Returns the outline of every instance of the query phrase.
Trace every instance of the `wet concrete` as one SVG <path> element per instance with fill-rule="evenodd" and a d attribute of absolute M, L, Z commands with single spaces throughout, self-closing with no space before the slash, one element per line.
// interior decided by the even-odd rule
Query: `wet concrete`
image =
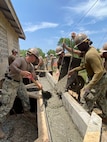
<path fill-rule="evenodd" d="M 82 142 L 83 140 L 83 139 L 80 134 L 77 128 L 71 119 L 71 118 L 68 113 L 65 109 L 62 103 L 62 101 L 59 97 L 56 92 L 46 78 L 47 77 L 41 77 L 43 78 L 39 78 L 39 79 L 43 86 L 43 90 L 46 91 L 47 91 L 51 92 L 52 96 L 48 101 L 47 99 L 47 103 L 46 112 L 47 122 L 49 129 L 51 142 Z"/>

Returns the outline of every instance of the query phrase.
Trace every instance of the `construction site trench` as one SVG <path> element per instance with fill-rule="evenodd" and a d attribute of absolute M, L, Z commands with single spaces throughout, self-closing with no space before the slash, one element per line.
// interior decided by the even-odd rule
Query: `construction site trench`
<path fill-rule="evenodd" d="M 17 97 L 16 99 L 13 107 L 5 122 L 3 124 L 3 129 L 6 135 L 5 138 L 0 140 L 0 142 L 93 142 L 94 139 L 95 141 L 96 142 L 105 142 L 106 138 L 107 128 L 106 124 L 102 124 L 102 119 L 94 112 L 90 115 L 86 112 L 72 96 L 67 92 L 65 92 L 61 95 L 57 94 L 57 90 L 63 89 L 63 82 L 61 82 L 57 83 L 53 78 L 53 77 L 50 73 L 46 73 L 46 76 L 42 77 L 38 77 L 39 80 L 43 86 L 42 94 L 42 98 L 41 99 L 29 98 L 30 100 L 31 107 L 30 112 L 31 110 L 30 115 L 28 114 L 24 114 L 23 111 L 22 105 L 19 99 Z M 39 94 L 38 90 L 36 90 L 34 84 L 32 86 L 32 83 L 29 89 L 28 90 L 32 91 L 32 92 L 35 96 L 35 91 L 38 96 Z M 14 112 L 14 107 L 15 107 L 15 111 Z M 18 108 L 16 107 L 15 106 L 18 106 Z"/>
<path fill-rule="evenodd" d="M 44 98 L 45 113 L 47 124 L 48 129 L 49 133 L 49 138 L 50 142 L 82 142 L 83 140 L 83 139 L 77 127 L 73 122 L 67 111 L 63 105 L 62 100 L 63 99 L 60 99 L 56 93 L 56 90 L 55 90 L 47 79 L 46 77 L 39 77 L 40 82 L 42 83 L 44 92 L 50 92 L 51 94 L 51 98 L 45 99 Z M 38 139 L 38 135 L 37 116 L 37 100 L 35 99 L 31 99 L 31 110 L 32 116 L 29 116 L 23 113 L 21 109 L 21 103 L 18 99 L 15 103 L 20 106 L 19 107 L 20 112 L 12 112 L 12 109 L 9 116 L 7 116 L 7 118 L 5 122 L 3 124 L 3 129 L 6 135 L 5 138 L 0 140 L 0 142 L 36 142 L 36 139 Z"/>

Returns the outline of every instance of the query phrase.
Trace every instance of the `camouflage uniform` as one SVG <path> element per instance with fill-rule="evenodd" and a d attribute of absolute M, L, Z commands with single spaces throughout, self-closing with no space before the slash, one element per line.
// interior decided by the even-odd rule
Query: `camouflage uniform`
<path fill-rule="evenodd" d="M 96 101 L 96 103 L 101 109 L 104 115 L 107 116 L 107 97 L 106 99 L 107 95 L 106 97 L 107 87 L 107 74 L 104 74 L 103 76 L 98 83 L 97 82 L 95 86 L 92 86 L 94 87 L 90 90 L 92 91 L 87 95 L 85 96 L 85 100 L 88 107 L 89 111 L 93 111 L 92 110 L 95 104 Z M 83 99 L 82 97 L 81 102 L 83 102 L 82 98 Z"/>
<path fill-rule="evenodd" d="M 13 105 L 14 101 L 17 95 L 20 99 L 21 99 L 24 111 L 28 111 L 30 109 L 30 105 L 29 98 L 27 94 L 27 91 L 23 82 L 21 81 L 23 80 L 21 75 L 20 74 L 20 70 L 32 72 L 30 73 L 35 74 L 33 65 L 31 63 L 27 63 L 24 57 L 18 57 L 20 58 L 16 58 L 14 62 L 10 65 L 10 73 L 9 71 L 7 78 L 6 76 L 4 83 L 3 81 L 2 94 L 1 98 L 2 104 L 0 107 L 0 123 L 1 123 L 5 120 L 6 116 L 10 111 Z M 17 68 L 16 66 L 17 64 Z"/>
<path fill-rule="evenodd" d="M 81 103 L 84 104 L 85 107 L 88 106 L 89 111 L 92 111 L 93 108 L 95 103 L 97 103 L 100 107 L 102 109 L 103 115 L 104 113 L 106 117 L 107 115 L 107 100 L 106 96 L 107 88 L 107 74 L 104 72 L 106 72 L 104 68 L 102 60 L 97 50 L 91 46 L 90 46 L 89 50 L 86 53 L 84 57 L 84 64 L 80 64 L 82 65 L 78 67 L 73 69 L 74 71 L 78 71 L 84 69 L 86 69 L 89 80 L 89 81 L 84 87 L 81 91 Z"/>

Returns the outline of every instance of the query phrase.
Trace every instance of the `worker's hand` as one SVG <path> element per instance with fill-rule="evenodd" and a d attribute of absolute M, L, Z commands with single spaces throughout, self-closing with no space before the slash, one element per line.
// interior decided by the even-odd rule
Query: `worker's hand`
<path fill-rule="evenodd" d="M 34 84 L 35 82 L 35 84 L 41 91 L 43 88 L 40 82 L 39 81 L 34 79 L 32 74 L 31 74 L 28 76 L 26 77 L 29 78 Z"/>
<path fill-rule="evenodd" d="M 66 44 L 64 42 L 62 45 L 63 48 L 66 48 Z"/>
<path fill-rule="evenodd" d="M 38 82 L 40 81 L 36 81 L 38 85 L 37 85 L 40 90 L 44 89 L 43 88 L 43 85 L 42 87 L 41 83 Z"/>
<path fill-rule="evenodd" d="M 68 73 L 68 78 L 69 78 L 76 72 L 74 70 L 70 70 Z"/>
<path fill-rule="evenodd" d="M 35 70 L 37 70 L 39 66 L 35 66 Z"/>
<path fill-rule="evenodd" d="M 20 74 L 24 77 L 26 77 L 30 75 L 31 75 L 31 73 L 27 71 L 23 71 L 21 70 Z"/>
<path fill-rule="evenodd" d="M 84 87 L 83 87 L 80 92 L 81 92 L 80 95 L 80 96 L 85 98 L 86 97 L 87 97 L 90 92 L 90 90 Z"/>
<path fill-rule="evenodd" d="M 27 76 L 28 79 L 33 80 L 33 75 L 31 74 Z"/>

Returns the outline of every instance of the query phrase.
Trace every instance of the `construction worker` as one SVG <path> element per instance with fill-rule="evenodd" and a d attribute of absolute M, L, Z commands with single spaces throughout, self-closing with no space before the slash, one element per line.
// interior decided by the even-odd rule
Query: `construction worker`
<path fill-rule="evenodd" d="M 45 68 L 44 61 L 42 56 L 39 57 L 39 62 L 38 63 L 35 67 L 36 70 L 44 70 Z"/>
<path fill-rule="evenodd" d="M 103 47 L 100 51 L 101 53 L 101 57 L 104 58 L 104 66 L 107 72 L 107 42 L 105 43 L 104 43 Z"/>
<path fill-rule="evenodd" d="M 76 36 L 76 34 L 77 33 L 73 32 L 71 34 L 71 47 L 74 48 L 75 44 L 74 40 Z"/>
<path fill-rule="evenodd" d="M 59 45 L 56 49 L 56 55 L 58 56 L 57 65 L 58 70 L 59 69 L 61 65 L 63 58 L 65 54 L 64 49 L 60 46 Z"/>
<path fill-rule="evenodd" d="M 1 139 L 4 138 L 5 135 L 2 129 L 2 122 L 5 120 L 6 116 L 10 111 L 13 105 L 14 101 L 17 95 L 20 99 L 21 99 L 24 111 L 25 112 L 29 112 L 30 108 L 29 97 L 27 94 L 27 91 L 23 82 L 23 78 L 28 78 L 32 80 L 33 81 L 35 81 L 34 78 L 36 78 L 35 75 L 34 67 L 32 63 L 39 59 L 39 53 L 37 49 L 36 48 L 32 48 L 27 51 L 26 57 L 19 57 L 14 60 L 10 65 L 9 67 L 10 71 L 8 74 L 9 75 L 5 77 L 5 81 L 3 83 L 2 92 L 1 101 L 2 99 L 2 104 L 0 108 L 0 137 Z M 40 84 L 38 80 L 37 81 L 36 79 L 36 83 L 39 89 L 42 89 L 42 85 Z"/>
<path fill-rule="evenodd" d="M 76 46 L 83 54 L 82 53 L 84 60 L 84 64 L 82 64 L 78 67 L 74 68 L 68 72 L 68 77 L 72 75 L 73 75 L 74 72 L 79 71 L 83 69 L 86 69 L 88 78 L 89 80 L 87 84 L 82 88 L 80 96 L 81 96 L 81 103 L 85 109 L 86 109 L 90 112 L 92 111 L 95 103 L 96 103 L 101 107 L 102 113 L 102 117 L 105 118 L 107 117 L 107 101 L 106 97 L 107 85 L 107 75 L 105 70 L 103 64 L 101 57 L 98 51 L 91 45 L 90 46 L 90 41 L 86 34 L 81 33 L 77 35 L 74 41 Z"/>
<path fill-rule="evenodd" d="M 48 55 L 46 53 L 44 61 L 45 65 L 45 69 L 48 70 Z"/>
<path fill-rule="evenodd" d="M 12 48 L 12 53 L 8 58 L 8 64 L 10 65 L 15 59 L 18 53 L 18 50 L 14 48 L 13 50 Z"/>
<path fill-rule="evenodd" d="M 73 32 L 71 34 L 71 42 L 70 46 L 72 47 L 68 47 L 64 42 L 62 46 L 62 47 L 68 51 L 73 54 L 80 55 L 81 52 L 75 49 L 74 48 L 75 44 L 74 40 L 76 36 L 76 34 L 77 33 Z"/>
<path fill-rule="evenodd" d="M 6 77 L 9 71 L 9 68 L 10 64 L 14 61 L 17 56 L 18 52 L 18 50 L 14 48 L 15 49 L 12 49 L 11 53 L 12 51 L 11 55 L 8 56 L 8 65 L 5 75 Z"/>

